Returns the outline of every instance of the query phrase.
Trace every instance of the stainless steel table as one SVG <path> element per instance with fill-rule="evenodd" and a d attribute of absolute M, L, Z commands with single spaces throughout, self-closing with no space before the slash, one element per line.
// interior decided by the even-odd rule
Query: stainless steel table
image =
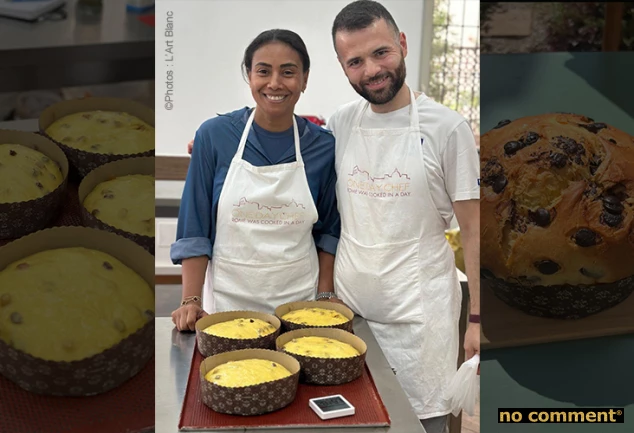
<path fill-rule="evenodd" d="M 195 333 L 179 333 L 174 327 L 170 318 L 156 318 L 156 433 L 177 433 L 180 413 L 185 392 L 195 343 Z M 390 428 L 365 428 L 357 427 L 349 429 L 352 433 L 386 432 L 425 432 L 372 334 L 365 320 L 356 316 L 353 325 L 356 334 L 366 342 L 368 349 L 366 361 L 378 390 L 390 416 L 392 424 Z M 312 429 L 267 429 L 266 433 L 304 433 Z M 241 431 L 254 431 L 253 428 Z"/>
<path fill-rule="evenodd" d="M 65 19 L 58 21 L 27 22 L 0 17 L 0 92 L 11 92 L 138 80 L 154 80 L 154 28 L 139 21 L 136 14 L 126 12 L 126 0 L 104 0 L 100 14 L 92 14 L 89 9 L 79 5 L 77 0 L 67 0 L 65 10 L 67 15 Z"/>

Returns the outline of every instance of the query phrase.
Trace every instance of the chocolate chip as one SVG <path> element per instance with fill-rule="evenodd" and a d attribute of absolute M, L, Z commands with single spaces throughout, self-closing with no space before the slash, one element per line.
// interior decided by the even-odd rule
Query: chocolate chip
<path fill-rule="evenodd" d="M 607 125 L 604 123 L 592 123 L 590 124 L 579 124 L 579 126 L 584 128 L 591 132 L 596 134 L 597 133 L 602 129 L 607 128 Z"/>
<path fill-rule="evenodd" d="M 585 149 L 582 145 L 578 143 L 573 139 L 569 137 L 557 136 L 553 144 L 557 147 L 561 149 L 567 154 L 571 156 L 578 155 L 585 155 Z"/>
<path fill-rule="evenodd" d="M 146 309 L 143 313 L 143 314 L 148 321 L 153 320 L 155 316 L 153 311 L 148 309 Z"/>
<path fill-rule="evenodd" d="M 23 321 L 23 319 L 20 313 L 16 312 L 14 312 L 10 315 L 10 319 L 12 323 L 17 324 L 21 324 Z"/>
<path fill-rule="evenodd" d="M 114 194 L 110 193 L 107 193 L 103 195 L 103 198 L 109 199 L 113 199 L 114 198 Z"/>
<path fill-rule="evenodd" d="M 614 144 L 617 144 L 616 140 L 612 138 L 610 138 L 609 141 Z"/>
<path fill-rule="evenodd" d="M 108 270 L 112 270 L 113 268 L 113 266 L 109 263 L 110 262 L 104 261 L 102 266 L 106 269 Z"/>
<path fill-rule="evenodd" d="M 615 214 L 607 212 L 603 212 L 600 219 L 602 223 L 603 223 L 610 227 L 616 227 L 621 223 L 623 219 L 622 215 L 618 214 Z"/>
<path fill-rule="evenodd" d="M 115 319 L 113 323 L 116 330 L 122 333 L 125 332 L 126 328 L 126 326 L 124 322 L 123 321 L 119 319 Z"/>
<path fill-rule="evenodd" d="M 91 214 L 96 217 L 100 212 L 99 209 L 95 209 L 91 211 Z"/>
<path fill-rule="evenodd" d="M 610 195 L 603 198 L 603 203 L 604 209 L 608 212 L 613 214 L 618 215 L 625 209 L 618 197 Z"/>
<path fill-rule="evenodd" d="M 489 269 L 485 268 L 481 268 L 480 270 L 480 274 L 482 279 L 494 279 L 495 277 L 495 276 Z"/>
<path fill-rule="evenodd" d="M 221 377 L 221 375 L 216 375 L 214 378 L 214 379 L 219 380 Z"/>
<path fill-rule="evenodd" d="M 31 266 L 28 263 L 24 262 L 16 266 L 16 269 L 22 270 L 27 269 Z"/>
<path fill-rule="evenodd" d="M 254 320 L 252 319 L 249 320 L 250 323 L 254 323 Z"/>
<path fill-rule="evenodd" d="M 593 155 L 589 161 L 590 172 L 593 176 L 594 175 L 596 171 L 601 164 L 602 162 L 601 158 L 597 155 Z"/>
<path fill-rule="evenodd" d="M 587 228 L 581 228 L 574 234 L 573 238 L 576 244 L 582 247 L 590 247 L 596 245 L 598 241 L 596 233 L 591 230 Z"/>
<path fill-rule="evenodd" d="M 511 120 L 505 119 L 506 120 L 502 120 L 492 129 L 498 129 L 503 127 L 511 123 Z"/>
<path fill-rule="evenodd" d="M 98 150 L 101 146 L 101 144 L 94 144 L 89 147 L 93 150 Z"/>
<path fill-rule="evenodd" d="M 36 186 L 40 189 L 43 189 L 44 188 L 42 184 L 40 182 L 36 182 Z"/>
<path fill-rule="evenodd" d="M 83 114 L 82 117 L 86 119 L 91 119 L 92 117 L 92 115 L 87 113 L 85 114 Z"/>
<path fill-rule="evenodd" d="M 550 212 L 544 208 L 540 208 L 533 212 L 529 212 L 531 219 L 538 225 L 542 227 L 546 227 L 550 223 L 551 217 Z"/>
<path fill-rule="evenodd" d="M 104 124 L 102 123 L 107 123 L 107 120 L 105 119 L 100 119 L 102 118 L 98 119 L 98 122 Z"/>
<path fill-rule="evenodd" d="M 567 161 L 567 157 L 563 154 L 559 153 L 551 153 L 550 158 L 551 162 L 551 166 L 557 168 L 562 168 L 566 165 Z"/>
<path fill-rule="evenodd" d="M 517 151 L 521 150 L 523 146 L 521 145 L 523 144 L 518 141 L 509 141 L 511 142 L 507 142 L 504 146 L 505 154 L 510 156 L 511 155 L 515 154 Z"/>
<path fill-rule="evenodd" d="M 582 267 L 579 271 L 581 274 L 587 277 L 592 278 L 598 279 L 602 277 L 603 277 L 603 272 L 597 270 L 593 270 Z"/>
<path fill-rule="evenodd" d="M 14 150 L 10 150 L 9 154 L 12 156 L 18 155 L 17 154 Z"/>
<path fill-rule="evenodd" d="M 11 295 L 7 293 L 0 295 L 0 307 L 4 307 L 10 304 L 11 300 Z"/>
<path fill-rule="evenodd" d="M 32 177 L 38 177 L 43 173 L 39 170 L 34 168 L 32 171 Z"/>
<path fill-rule="evenodd" d="M 508 182 L 506 177 L 502 175 L 501 177 L 496 178 L 494 182 L 492 187 L 493 191 L 497 194 L 501 193 L 505 188 L 507 186 Z"/>
<path fill-rule="evenodd" d="M 525 145 L 531 145 L 535 143 L 539 140 L 540 137 L 538 133 L 534 132 L 528 132 L 528 134 L 524 137 L 523 141 Z"/>
<path fill-rule="evenodd" d="M 277 364 L 273 362 L 272 365 L 272 367 L 277 367 Z"/>
<path fill-rule="evenodd" d="M 550 275 L 554 274 L 560 270 L 560 266 L 555 262 L 550 260 L 543 260 L 539 262 L 537 262 L 534 264 L 541 273 L 545 275 Z"/>

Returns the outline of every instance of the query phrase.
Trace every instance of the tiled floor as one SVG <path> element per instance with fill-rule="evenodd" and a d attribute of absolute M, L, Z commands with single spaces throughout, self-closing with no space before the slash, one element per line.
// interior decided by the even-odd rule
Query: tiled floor
<path fill-rule="evenodd" d="M 172 311 L 177 307 L 181 297 L 181 285 L 156 285 L 156 313 L 157 317 L 169 317 Z M 476 412 L 473 417 L 464 413 L 462 419 L 462 428 L 461 433 L 480 433 L 480 423 L 479 396 L 478 398 Z"/>

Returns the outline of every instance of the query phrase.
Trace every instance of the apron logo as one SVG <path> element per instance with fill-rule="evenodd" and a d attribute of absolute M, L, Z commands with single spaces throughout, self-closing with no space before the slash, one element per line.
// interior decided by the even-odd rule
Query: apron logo
<path fill-rule="evenodd" d="M 266 225 L 291 225 L 304 224 L 306 217 L 305 206 L 297 202 L 293 199 L 288 203 L 280 206 L 271 206 L 249 201 L 246 197 L 242 197 L 237 204 L 233 204 L 232 217 L 232 222 L 237 223 L 259 224 Z"/>
<path fill-rule="evenodd" d="M 408 197 L 411 193 L 410 188 L 411 180 L 408 174 L 402 173 L 396 167 L 391 173 L 387 173 L 377 177 L 371 176 L 368 172 L 361 169 L 356 165 L 348 175 L 347 190 L 349 194 L 363 195 L 374 198 Z"/>

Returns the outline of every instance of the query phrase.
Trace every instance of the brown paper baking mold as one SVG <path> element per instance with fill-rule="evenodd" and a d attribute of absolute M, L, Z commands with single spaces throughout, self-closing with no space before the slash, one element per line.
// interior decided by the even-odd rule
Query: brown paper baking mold
<path fill-rule="evenodd" d="M 299 383 L 300 367 L 299 362 L 289 355 L 272 350 L 262 349 L 245 349 L 236 351 L 222 353 L 205 359 L 200 366 L 200 375 L 202 399 L 204 404 L 217 412 L 226 414 L 247 416 L 252 415 L 259 415 L 275 411 L 284 408 L 294 401 Z M 291 376 L 257 385 L 242 387 L 226 387 L 213 384 L 205 379 L 205 374 L 217 366 L 230 361 L 244 360 L 245 359 L 263 359 L 278 363 L 291 372 Z"/>
<path fill-rule="evenodd" d="M 195 326 L 198 349 L 203 356 L 208 357 L 222 353 L 227 352 L 245 349 L 264 349 L 275 350 L 275 341 L 280 333 L 281 324 L 278 318 L 272 315 L 264 313 L 251 311 L 229 311 L 211 314 L 198 320 Z M 275 327 L 275 331 L 271 334 L 261 337 L 252 339 L 243 339 L 219 337 L 205 333 L 203 330 L 214 324 L 232 320 L 240 318 L 250 319 L 249 318 L 259 319 L 269 323 Z"/>
<path fill-rule="evenodd" d="M 347 383 L 359 378 L 363 374 L 367 350 L 367 346 L 362 339 L 346 331 L 339 329 L 308 328 L 291 331 L 280 335 L 276 341 L 276 349 L 297 359 L 301 366 L 300 381 L 310 384 L 323 385 L 338 385 Z M 294 339 L 307 336 L 326 337 L 349 344 L 359 351 L 360 355 L 349 358 L 319 358 L 291 353 L 284 350 L 283 346 Z"/>
<path fill-rule="evenodd" d="M 23 389 L 38 394 L 60 396 L 86 396 L 100 394 L 118 387 L 141 371 L 154 354 L 155 323 L 153 313 L 143 327 L 114 346 L 96 355 L 81 360 L 69 362 L 56 362 L 37 358 L 7 345 L 4 341 L 0 340 L 0 373 Z M 82 247 L 98 250 L 115 257 L 138 274 L 154 289 L 154 258 L 145 250 L 131 241 L 111 233 L 84 227 L 58 227 L 40 231 L 26 236 L 0 248 L 0 270 L 4 269 L 7 265 L 38 252 L 57 248 Z"/>
<path fill-rule="evenodd" d="M 579 319 L 602 312 L 623 302 L 634 292 L 634 276 L 612 283 L 589 285 L 526 286 L 519 284 L 513 284 L 497 278 L 486 278 L 494 294 L 501 300 L 508 305 L 530 315 L 548 318 L 563 319 Z"/>
<path fill-rule="evenodd" d="M 60 213 L 65 196 L 68 182 L 69 164 L 67 159 L 63 152 L 50 140 L 38 134 L 28 132 L 4 130 L 0 130 L 0 144 L 19 144 L 40 152 L 57 163 L 63 176 L 63 181 L 55 190 L 38 199 L 14 203 L 0 203 L 0 239 L 15 239 L 42 229 Z"/>
<path fill-rule="evenodd" d="M 324 301 L 299 301 L 285 304 L 278 306 L 275 311 L 275 315 L 278 317 L 282 324 L 282 332 L 286 332 L 298 329 L 311 328 L 325 328 L 323 329 L 336 328 L 341 329 L 352 333 L 353 327 L 354 312 L 344 305 L 332 302 Z M 334 310 L 340 313 L 349 319 L 348 321 L 343 324 L 324 326 L 303 325 L 286 321 L 281 317 L 292 311 L 306 308 L 320 308 Z"/>
<path fill-rule="evenodd" d="M 41 113 L 39 120 L 39 126 L 40 132 L 48 137 L 45 131 L 51 125 L 59 119 L 71 114 L 87 111 L 106 111 L 125 112 L 140 119 L 154 127 L 154 111 L 148 107 L 131 100 L 116 98 L 89 97 L 84 99 L 77 99 L 59 102 L 50 106 Z M 89 152 L 70 147 L 49 137 L 63 150 L 72 166 L 80 177 L 84 177 L 91 171 L 100 166 L 111 162 L 128 158 L 148 156 L 154 156 L 155 150 L 147 151 L 142 153 L 114 155 Z"/>
<path fill-rule="evenodd" d="M 129 158 L 108 163 L 101 166 L 90 172 L 81 182 L 79 188 L 79 201 L 81 205 L 81 215 L 84 225 L 111 232 L 127 238 L 140 245 L 153 255 L 155 254 L 155 237 L 151 237 L 125 231 L 107 224 L 91 214 L 83 205 L 85 199 L 94 189 L 99 183 L 123 176 L 137 174 L 154 176 L 154 171 L 155 157 L 140 157 L 138 158 Z"/>

